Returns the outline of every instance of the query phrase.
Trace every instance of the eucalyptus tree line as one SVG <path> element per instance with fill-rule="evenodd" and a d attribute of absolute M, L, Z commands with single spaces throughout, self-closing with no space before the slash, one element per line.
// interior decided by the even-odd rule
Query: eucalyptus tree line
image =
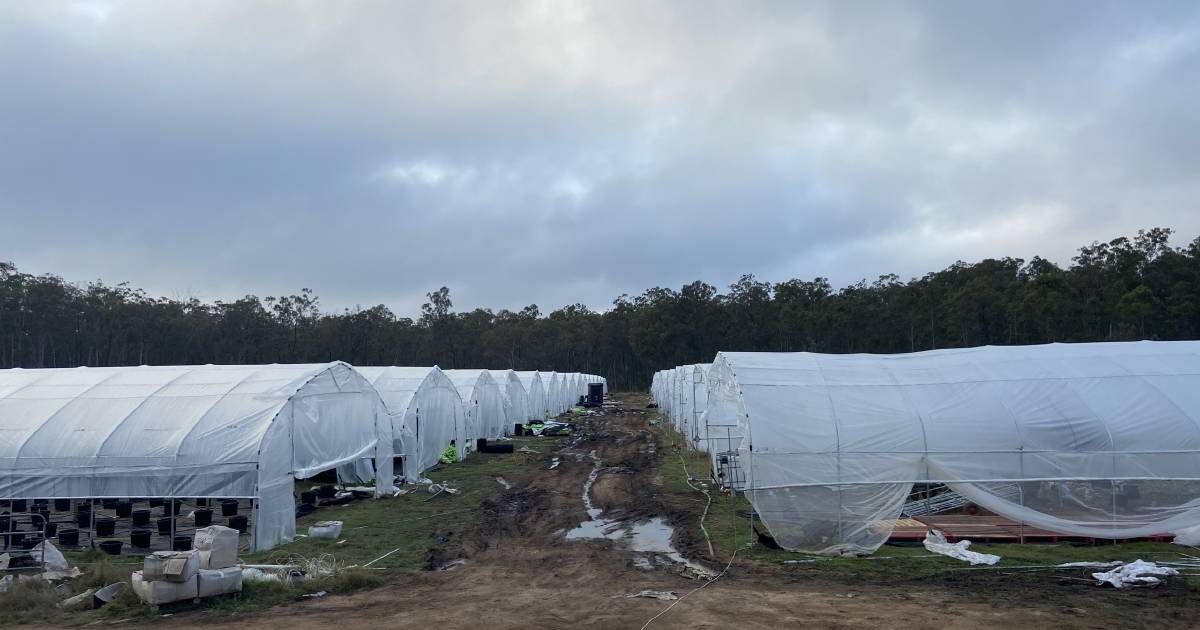
<path fill-rule="evenodd" d="M 56 276 L 23 274 L 12 263 L 0 263 L 0 368 L 165 364 L 302 362 L 341 359 L 352 363 L 559 370 L 604 374 L 615 389 L 644 388 L 655 370 L 679 364 L 709 361 L 718 350 L 892 353 L 978 345 L 1138 339 L 1191 339 L 1200 337 L 1200 238 L 1180 248 L 1170 245 L 1171 229 L 1153 228 L 1131 237 L 1084 245 L 1066 268 L 1039 257 L 1026 261 L 1014 257 L 962 263 L 906 281 L 893 274 L 835 289 L 826 278 L 766 283 L 746 274 L 724 291 L 698 280 L 675 290 L 656 286 L 636 296 L 622 295 L 602 314 L 577 303 L 543 314 L 535 304 L 516 310 L 455 312 L 448 287 L 432 291 L 416 319 L 398 316 L 384 305 L 326 313 L 311 290 L 278 297 L 247 296 L 230 302 L 155 297 L 125 284 L 74 284 Z"/>

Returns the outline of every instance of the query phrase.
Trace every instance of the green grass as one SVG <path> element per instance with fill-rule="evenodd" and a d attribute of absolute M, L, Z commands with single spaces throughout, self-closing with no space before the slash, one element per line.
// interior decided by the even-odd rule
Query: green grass
<path fill-rule="evenodd" d="M 306 534 L 309 526 L 317 521 L 340 520 L 344 524 L 339 540 L 321 540 L 304 537 L 266 552 L 239 554 L 241 561 L 248 564 L 280 564 L 325 557 L 342 569 L 335 575 L 308 580 L 291 588 L 278 583 L 245 582 L 242 594 L 205 599 L 201 604 L 182 603 L 160 606 L 160 615 L 200 609 L 216 614 L 253 611 L 294 600 L 307 593 L 323 590 L 332 594 L 342 594 L 382 585 L 391 579 L 421 571 L 430 550 L 440 545 L 451 545 L 471 530 L 481 517 L 483 500 L 501 487 L 496 477 L 512 480 L 540 462 L 543 455 L 519 452 L 522 446 L 547 453 L 551 441 L 529 437 L 513 439 L 514 454 L 471 454 L 466 460 L 425 473 L 433 482 L 449 482 L 461 493 L 432 496 L 424 486 L 409 494 L 377 500 L 359 500 L 344 506 L 323 508 L 297 521 L 296 534 Z M 63 612 L 53 606 L 64 597 L 38 584 L 0 594 L 0 610 L 13 612 L 0 617 L 0 626 L 27 623 L 78 625 L 101 620 L 133 619 L 154 616 L 150 607 L 143 605 L 129 589 L 115 601 L 97 611 Z M 142 568 L 140 555 L 107 556 L 98 550 L 65 553 L 69 563 L 85 572 L 70 585 L 74 593 L 128 579 L 131 573 Z M 312 482 L 298 481 L 296 490 L 308 490 Z M 362 566 L 392 551 L 390 555 L 367 568 Z"/>

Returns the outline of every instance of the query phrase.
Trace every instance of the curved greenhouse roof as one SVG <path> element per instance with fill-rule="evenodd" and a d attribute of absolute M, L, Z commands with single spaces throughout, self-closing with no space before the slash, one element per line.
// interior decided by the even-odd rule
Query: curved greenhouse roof
<path fill-rule="evenodd" d="M 454 441 L 459 459 L 465 456 L 470 430 L 466 425 L 461 399 L 453 382 L 437 367 L 369 367 L 358 366 L 358 370 L 373 384 L 391 417 L 395 452 L 405 456 L 405 477 L 413 479 L 436 464 L 447 447 Z"/>
<path fill-rule="evenodd" d="M 747 469 L 746 492 L 766 525 L 784 547 L 835 553 L 873 551 L 887 538 L 913 483 L 943 482 L 975 503 L 1014 520 L 1061 533 L 1102 538 L 1128 538 L 1166 533 L 1200 524 L 1200 342 L 1135 342 L 975 348 L 896 355 L 826 355 L 806 353 L 719 353 L 709 373 L 707 422 L 738 425 L 742 433 L 738 453 Z"/>
<path fill-rule="evenodd" d="M 303 478 L 367 456 L 391 463 L 390 434 L 377 393 L 360 374 L 343 362 L 307 365 L 132 367 L 0 370 L 0 497 L 67 498 L 152 496 L 157 497 L 258 497 L 253 521 L 253 548 L 263 550 L 290 539 L 294 533 L 293 478 Z"/>
<path fill-rule="evenodd" d="M 521 371 L 516 373 L 527 393 L 529 408 L 530 419 L 538 419 L 545 418 L 548 411 L 547 394 L 546 386 L 540 371 Z"/>
<path fill-rule="evenodd" d="M 528 394 L 517 373 L 512 370 L 491 370 L 493 378 L 497 383 L 505 397 L 506 431 L 510 430 L 516 424 L 523 424 L 532 418 L 530 408 Z"/>
<path fill-rule="evenodd" d="M 454 383 L 462 400 L 467 420 L 467 425 L 473 429 L 473 433 L 467 436 L 468 440 L 479 438 L 491 438 L 504 437 L 506 421 L 504 394 L 487 369 L 460 369 L 442 371 Z"/>

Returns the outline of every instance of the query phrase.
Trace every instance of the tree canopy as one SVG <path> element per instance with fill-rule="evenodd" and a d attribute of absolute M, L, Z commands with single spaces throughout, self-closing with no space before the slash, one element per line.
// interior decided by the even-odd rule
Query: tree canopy
<path fill-rule="evenodd" d="M 1194 339 L 1200 337 L 1200 237 L 1181 248 L 1170 245 L 1171 229 L 1155 228 L 1126 237 L 1085 245 L 1065 268 L 1039 257 L 987 259 L 972 264 L 965 261 L 905 282 L 893 274 L 835 289 L 825 277 L 770 283 L 745 274 L 724 292 L 699 280 L 675 289 L 654 287 L 636 296 L 622 295 L 602 314 L 576 303 L 545 314 L 534 304 L 517 311 L 480 309 L 455 313 L 449 287 L 430 292 L 417 320 L 398 316 L 384 305 L 326 313 L 310 288 L 293 295 L 261 298 L 251 295 L 229 302 L 156 298 L 126 284 L 72 283 L 57 276 L 22 274 L 14 264 L 0 262 L 0 368 L 223 363 L 315 362 L 337 360 L 364 365 L 439 365 L 445 368 L 503 368 L 585 372 L 605 375 L 614 389 L 646 388 L 654 371 L 680 364 L 710 361 L 718 351 L 902 352 L 983 345 L 1150 339 Z"/>

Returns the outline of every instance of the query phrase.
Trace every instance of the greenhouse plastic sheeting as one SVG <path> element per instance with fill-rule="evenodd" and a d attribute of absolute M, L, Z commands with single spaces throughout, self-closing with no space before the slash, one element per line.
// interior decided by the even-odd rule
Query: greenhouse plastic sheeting
<path fill-rule="evenodd" d="M 253 547 L 262 550 L 290 540 L 294 533 L 293 481 L 367 456 L 391 467 L 390 430 L 378 395 L 366 380 L 345 363 L 311 365 L 138 367 L 0 370 L 0 498 L 177 497 L 257 497 L 253 515 Z"/>
<path fill-rule="evenodd" d="M 1200 523 L 1200 342 L 1135 342 L 974 348 L 895 355 L 825 355 L 806 353 L 720 353 L 710 370 L 706 422 L 712 434 L 715 427 L 737 426 L 737 457 L 746 468 L 748 497 L 776 539 L 786 548 L 832 553 L 870 553 L 886 540 L 913 483 L 945 483 L 972 502 L 1016 521 L 1068 535 L 1107 538 L 1127 538 L 1171 533 Z"/>
<path fill-rule="evenodd" d="M 491 374 L 498 384 L 504 396 L 506 420 L 505 431 L 511 431 L 515 424 L 524 424 L 531 418 L 529 400 L 525 389 L 516 373 L 511 370 L 492 370 Z"/>
<path fill-rule="evenodd" d="M 443 372 L 455 385 L 463 402 L 468 428 L 474 432 L 468 436 L 469 441 L 478 438 L 496 438 L 505 436 L 506 417 L 504 395 L 489 371 L 480 369 L 471 370 L 444 370 Z"/>
<path fill-rule="evenodd" d="M 465 457 L 469 432 L 466 426 L 461 399 L 453 383 L 436 367 L 380 367 L 359 366 L 355 368 L 372 383 L 382 399 L 391 420 L 395 452 L 404 455 L 406 470 L 402 472 L 410 480 L 437 464 L 443 451 L 454 441 L 459 459 Z"/>
<path fill-rule="evenodd" d="M 545 418 L 548 410 L 547 394 L 542 376 L 538 371 L 522 371 L 516 373 L 527 393 L 530 415 L 530 419 L 540 419 Z"/>

